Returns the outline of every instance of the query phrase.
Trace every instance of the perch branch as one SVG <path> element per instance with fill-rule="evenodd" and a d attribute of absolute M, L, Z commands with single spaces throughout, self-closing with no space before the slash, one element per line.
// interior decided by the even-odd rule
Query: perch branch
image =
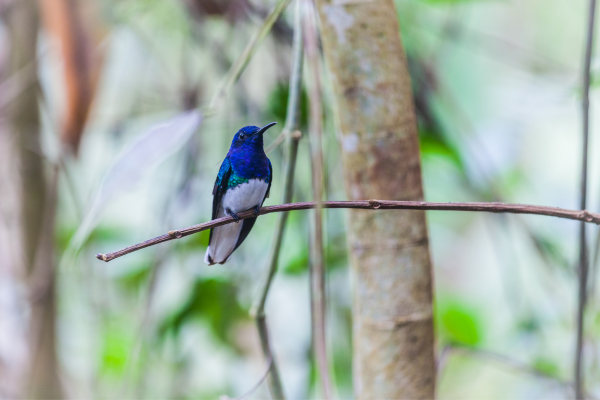
<path fill-rule="evenodd" d="M 534 205 L 487 202 L 453 203 L 442 203 L 411 201 L 365 200 L 358 201 L 328 201 L 322 202 L 322 207 L 330 209 L 397 210 L 424 210 L 484 212 L 541 215 L 592 223 L 600 225 L 600 214 L 590 212 L 586 210 L 572 210 L 560 208 Z M 182 238 L 209 229 L 235 222 L 231 216 L 227 216 L 185 228 L 170 231 L 166 234 L 153 238 L 118 251 L 104 254 L 97 254 L 96 258 L 107 262 L 139 250 L 164 242 Z M 266 207 L 261 207 L 259 215 L 265 215 L 271 213 L 315 209 L 315 202 L 300 202 Z M 248 210 L 237 214 L 240 219 L 245 219 L 255 217 L 254 210 Z"/>
<path fill-rule="evenodd" d="M 580 247 L 579 260 L 579 281 L 578 296 L 577 319 L 577 331 L 574 374 L 576 399 L 583 399 L 585 396 L 582 370 L 583 358 L 583 343 L 584 317 L 587 299 L 588 254 L 587 250 L 586 229 L 586 224 L 581 222 L 579 236 Z M 586 209 L 587 187 L 588 153 L 589 131 L 589 102 L 590 80 L 590 73 L 593 45 L 595 12 L 596 0 L 590 0 L 589 6 L 588 25 L 586 44 L 586 50 L 583 77 L 583 97 L 582 102 L 583 136 L 581 182 L 580 203 L 582 209 Z"/>

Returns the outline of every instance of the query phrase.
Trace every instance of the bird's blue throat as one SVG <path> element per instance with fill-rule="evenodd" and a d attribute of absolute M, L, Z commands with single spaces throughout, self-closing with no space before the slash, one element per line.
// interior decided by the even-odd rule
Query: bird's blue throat
<path fill-rule="evenodd" d="M 263 148 L 264 142 L 262 133 L 258 133 L 261 128 L 254 126 L 248 126 L 239 130 L 234 137 L 229 151 L 227 157 L 231 163 L 232 173 L 228 182 L 228 188 L 233 188 L 243 183 L 247 183 L 250 179 L 259 179 L 269 183 L 270 177 L 269 162 Z"/>

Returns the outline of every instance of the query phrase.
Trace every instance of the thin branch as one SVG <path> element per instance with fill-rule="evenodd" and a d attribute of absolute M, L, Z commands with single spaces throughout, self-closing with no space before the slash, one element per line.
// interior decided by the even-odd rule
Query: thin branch
<path fill-rule="evenodd" d="M 300 98 L 302 79 L 302 65 L 303 61 L 302 36 L 300 21 L 300 1 L 297 0 L 294 33 L 292 70 L 290 76 L 289 92 L 285 125 L 283 131 L 278 138 L 287 139 L 288 146 L 284 155 L 284 177 L 282 199 L 282 203 L 288 203 L 292 201 L 294 176 L 298 146 L 302 134 L 298 131 L 299 125 Z M 273 360 L 269 378 L 269 386 L 273 399 L 286 399 L 279 374 L 277 364 L 274 359 L 268 338 L 268 333 L 265 321 L 264 308 L 270 287 L 278 266 L 278 261 L 288 214 L 286 211 L 278 215 L 274 234 L 273 245 L 258 297 L 252 307 L 251 314 L 256 320 L 265 357 Z"/>
<path fill-rule="evenodd" d="M 261 377 L 252 388 L 242 395 L 236 398 L 232 398 L 226 395 L 219 396 L 219 400 L 242 400 L 247 398 L 251 395 L 257 390 L 267 377 L 269 373 L 272 369 L 274 365 L 272 359 L 268 359 L 267 366 L 265 373 L 261 375 Z"/>
<path fill-rule="evenodd" d="M 558 377 L 519 361 L 501 354 L 485 350 L 458 344 L 449 344 L 441 351 L 445 358 L 449 357 L 450 351 L 467 353 L 480 358 L 497 362 L 508 366 L 514 369 L 528 374 L 538 378 L 552 381 L 562 386 L 569 387 L 573 387 L 573 382 L 563 380 Z M 438 367 L 442 368 L 446 363 L 441 363 Z M 438 373 L 443 372 L 439 368 Z"/>
<path fill-rule="evenodd" d="M 268 34 L 276 21 L 286 8 L 291 0 L 280 0 L 279 2 L 264 21 L 261 27 L 254 35 L 248 43 L 240 56 L 235 61 L 221 82 L 210 103 L 206 114 L 210 114 L 218 109 L 219 103 L 225 96 L 231 87 L 237 80 L 255 53 L 259 46 Z"/>
<path fill-rule="evenodd" d="M 316 203 L 311 235 L 310 260 L 310 290 L 313 345 L 322 391 L 323 398 L 327 400 L 332 398 L 332 388 L 327 355 L 326 314 L 326 295 L 322 217 L 323 176 L 322 127 L 322 114 L 321 87 L 318 42 L 318 33 L 316 23 L 316 11 L 312 0 L 305 0 L 306 6 L 306 11 L 303 16 L 307 63 L 310 68 L 311 83 L 310 88 L 310 110 L 309 149 L 311 161 L 312 186 L 313 198 Z"/>
<path fill-rule="evenodd" d="M 347 209 L 383 210 L 389 209 L 406 210 L 422 210 L 455 211 L 504 213 L 542 215 L 591 223 L 600 225 L 600 214 L 590 212 L 586 210 L 572 210 L 560 208 L 534 205 L 487 202 L 455 203 L 442 203 L 411 201 L 370 200 L 360 200 L 358 201 L 326 201 L 322 203 L 322 208 Z M 176 230 L 170 231 L 166 234 L 145 241 L 118 251 L 104 254 L 96 254 L 97 259 L 107 262 L 144 248 L 168 241 L 178 239 L 209 229 L 235 222 L 230 215 L 211 221 Z M 265 207 L 260 208 L 259 215 L 298 210 L 307 210 L 315 208 L 315 202 L 301 202 Z M 240 220 L 255 217 L 254 210 L 248 210 L 237 214 Z"/>
<path fill-rule="evenodd" d="M 301 130 L 297 129 L 290 131 L 284 128 L 280 134 L 265 148 L 265 153 L 268 154 L 275 150 L 276 148 L 284 142 L 286 138 L 290 138 L 298 140 L 300 139 L 302 135 Z M 288 104 L 288 110 L 289 108 L 289 102 Z M 287 127 L 287 120 L 286 125 Z"/>
<path fill-rule="evenodd" d="M 270 365 L 267 376 L 272 399 L 277 400 L 284 400 L 285 398 L 281 382 L 277 364 L 274 359 L 270 342 L 269 334 L 265 315 L 263 314 L 256 317 L 256 321 L 261 345 L 263 352 Z"/>
<path fill-rule="evenodd" d="M 590 276 L 588 276 L 589 283 L 588 298 L 594 296 L 596 291 L 596 284 L 598 265 L 600 258 L 600 229 L 596 231 L 596 235 L 593 255 L 591 261 L 588 265 L 590 269 L 591 268 L 590 272 Z"/>
<path fill-rule="evenodd" d="M 580 247 L 579 262 L 579 284 L 578 293 L 576 354 L 574 371 L 576 399 L 584 399 L 585 395 L 582 369 L 583 365 L 583 341 L 584 317 L 587 300 L 587 288 L 588 260 L 586 234 L 586 224 L 581 222 L 580 226 L 579 243 Z M 596 0 L 590 0 L 589 7 L 587 39 L 583 78 L 583 98 L 582 102 L 583 120 L 583 138 L 580 203 L 581 209 L 586 209 L 587 187 L 588 153 L 589 131 L 589 107 L 590 73 L 593 44 Z"/>
<path fill-rule="evenodd" d="M 38 82 L 37 67 L 41 57 L 45 55 L 45 52 L 35 58 L 36 59 L 31 60 L 0 84 L 0 93 L 2 93 L 2 97 L 0 99 L 0 110 L 2 110 L 10 104 L 22 94 L 26 90 Z"/>
<path fill-rule="evenodd" d="M 286 122 L 281 137 L 288 136 L 288 145 L 286 153 L 284 155 L 284 177 L 282 199 L 282 203 L 287 203 L 292 202 L 294 174 L 298 147 L 298 143 L 301 138 L 301 133 L 297 130 L 299 126 L 300 97 L 302 78 L 303 48 L 302 50 L 302 33 L 299 21 L 300 15 L 299 8 L 300 0 L 297 4 L 295 30 L 294 36 L 293 65 L 290 80 L 288 103 L 287 107 Z M 271 282 L 276 272 L 278 263 L 279 255 L 288 214 L 286 211 L 279 215 L 276 224 L 272 249 L 270 254 L 267 272 L 260 291 L 260 296 L 253 306 L 251 313 L 255 318 L 264 313 L 264 308 Z M 296 134 L 288 134 L 293 131 Z"/>

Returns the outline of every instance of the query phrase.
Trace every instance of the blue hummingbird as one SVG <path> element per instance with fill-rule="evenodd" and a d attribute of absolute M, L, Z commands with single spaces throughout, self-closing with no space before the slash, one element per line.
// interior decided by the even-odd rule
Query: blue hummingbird
<path fill-rule="evenodd" d="M 254 126 L 245 126 L 234 135 L 229 151 L 220 168 L 213 190 L 213 196 L 212 219 L 220 218 L 226 215 L 232 216 L 236 222 L 211 229 L 209 243 L 205 256 L 205 262 L 210 265 L 226 263 L 234 252 L 246 238 L 254 225 L 263 202 L 269 195 L 273 175 L 271 163 L 264 152 L 263 143 L 263 133 L 277 122 L 272 122 L 261 128 Z M 254 208 L 255 217 L 246 219 L 241 224 L 237 213 Z"/>

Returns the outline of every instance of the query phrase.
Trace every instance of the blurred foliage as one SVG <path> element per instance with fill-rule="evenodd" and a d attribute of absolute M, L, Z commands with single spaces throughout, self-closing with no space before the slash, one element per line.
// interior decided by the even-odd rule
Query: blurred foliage
<path fill-rule="evenodd" d="M 208 246 L 209 239 L 210 235 L 210 230 L 206 230 L 185 238 L 187 240 L 177 241 L 177 248 L 179 252 L 203 253 Z"/>
<path fill-rule="evenodd" d="M 490 1 L 488 0 L 419 0 L 421 1 L 429 4 L 436 5 L 458 5 L 462 3 L 474 2 L 479 1 Z"/>
<path fill-rule="evenodd" d="M 193 284 L 183 304 L 164 321 L 159 328 L 159 335 L 164 336 L 169 334 L 176 335 L 180 332 L 183 326 L 195 320 L 202 320 L 207 323 L 215 337 L 225 344 L 235 347 L 236 343 L 231 336 L 231 328 L 240 321 L 249 318 L 247 310 L 241 306 L 237 299 L 237 289 L 235 285 L 227 280 L 215 278 L 204 279 L 199 277 Z"/>
<path fill-rule="evenodd" d="M 133 339 L 131 333 L 124 329 L 123 321 L 119 320 L 115 320 L 107 324 L 103 335 L 101 364 L 101 372 L 117 376 L 124 372 L 133 343 Z"/>
<path fill-rule="evenodd" d="M 278 82 L 274 87 L 270 94 L 269 99 L 267 103 L 269 112 L 274 116 L 276 120 L 285 121 L 287 112 L 287 108 L 289 93 L 289 84 Z M 303 86 L 300 98 L 300 123 L 301 129 L 306 129 L 308 122 L 309 109 L 308 94 Z"/>
<path fill-rule="evenodd" d="M 339 236 L 328 240 L 324 249 L 325 257 L 325 263 L 327 271 L 332 271 L 346 266 L 347 260 L 347 254 L 345 242 L 345 237 Z M 288 275 L 296 276 L 308 273 L 309 259 L 309 255 L 305 253 L 300 253 L 283 266 L 282 272 Z"/>
<path fill-rule="evenodd" d="M 104 244 L 118 242 L 127 239 L 129 236 L 126 228 L 119 228 L 114 226 L 100 225 L 94 229 L 86 240 L 84 245 L 87 246 L 94 244 Z M 77 226 L 59 225 L 57 228 L 55 235 L 55 241 L 57 250 L 61 253 L 65 251 L 77 230 Z"/>
<path fill-rule="evenodd" d="M 128 271 L 122 274 L 118 278 L 118 282 L 122 288 L 129 292 L 137 293 L 141 290 L 145 289 L 149 279 L 151 271 L 150 267 L 148 263 L 144 263 L 137 266 L 134 265 L 129 267 Z"/>
<path fill-rule="evenodd" d="M 542 357 L 534 360 L 533 367 L 541 372 L 550 376 L 559 377 L 559 369 L 558 365 L 554 362 L 546 358 Z"/>

